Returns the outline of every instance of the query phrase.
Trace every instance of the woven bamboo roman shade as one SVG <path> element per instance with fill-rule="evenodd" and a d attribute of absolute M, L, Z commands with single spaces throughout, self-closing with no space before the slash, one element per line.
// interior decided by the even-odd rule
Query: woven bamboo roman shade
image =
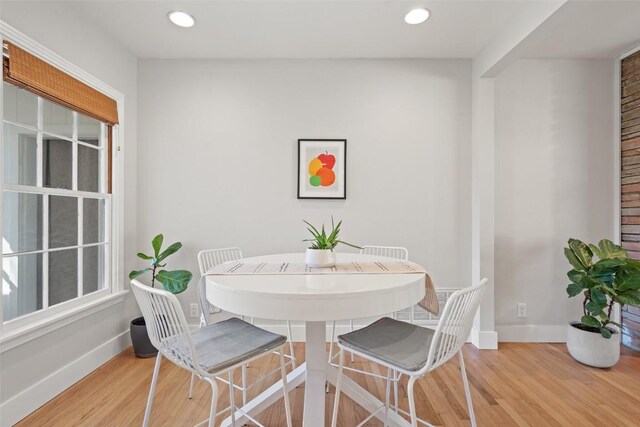
<path fill-rule="evenodd" d="M 26 89 L 67 107 L 111 125 L 118 124 L 117 104 L 115 100 L 85 84 L 55 67 L 12 44 L 6 42 L 8 49 L 9 57 L 4 59 L 3 74 L 4 80 Z"/>

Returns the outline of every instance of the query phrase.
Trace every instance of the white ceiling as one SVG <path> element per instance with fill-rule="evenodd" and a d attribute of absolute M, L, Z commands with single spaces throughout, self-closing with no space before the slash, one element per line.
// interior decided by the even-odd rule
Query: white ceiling
<path fill-rule="evenodd" d="M 60 7 L 76 8 L 139 57 L 146 58 L 469 58 L 475 56 L 515 14 L 525 12 L 528 1 L 428 1 L 422 0 L 352 1 L 300 0 L 278 1 L 264 0 L 260 1 L 129 1 L 113 2 L 101 1 L 69 2 Z M 183 29 L 170 24 L 166 13 L 179 8 L 193 15 L 198 22 L 193 28 Z M 405 13 L 418 6 L 428 7 L 433 14 L 425 24 L 408 26 L 404 21 Z"/>
<path fill-rule="evenodd" d="M 543 7 L 546 0 L 385 0 L 313 0 L 141 1 L 53 1 L 57 6 L 93 23 L 140 58 L 473 58 L 511 22 L 536 7 Z M 527 58 L 614 58 L 640 42 L 640 0 L 619 1 L 615 0 L 589 1 L 575 0 L 567 3 L 527 38 L 520 47 L 521 56 Z M 181 9 L 196 17 L 197 25 L 189 29 L 178 28 L 168 21 L 167 12 Z M 419 25 L 404 24 L 404 15 L 414 7 L 428 7 L 433 14 L 428 21 Z M 14 14 L 20 7 L 20 2 L 0 0 L 5 6 L 10 4 Z"/>

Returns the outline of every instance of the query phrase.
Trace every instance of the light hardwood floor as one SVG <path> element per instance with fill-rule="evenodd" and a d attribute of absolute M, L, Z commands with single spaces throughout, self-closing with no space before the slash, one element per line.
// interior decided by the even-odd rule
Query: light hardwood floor
<path fill-rule="evenodd" d="M 619 364 L 611 369 L 595 369 L 584 366 L 572 360 L 563 344 L 500 344 L 500 351 L 479 351 L 467 344 L 464 351 L 479 426 L 640 426 L 640 354 L 624 350 Z M 141 424 L 155 359 L 136 359 L 128 349 L 70 388 L 22 421 L 18 426 L 137 426 Z M 170 363 L 164 363 L 161 369 L 152 418 L 152 426 L 190 426 L 206 418 L 210 399 L 209 387 L 201 381 L 196 387 L 193 400 L 186 399 L 190 374 Z M 436 425 L 452 426 L 469 425 L 465 399 L 456 358 L 419 381 L 416 391 L 418 415 Z M 353 426 L 366 417 L 365 412 L 344 397 L 340 407 L 340 426 Z M 267 426 L 284 426 L 284 409 L 280 401 L 257 418 Z M 294 425 L 301 426 L 303 390 L 302 386 L 291 393 Z M 253 376 L 277 366 L 277 356 L 271 356 L 249 366 L 249 374 Z M 356 374 L 355 379 L 381 397 L 384 391 L 383 382 Z M 356 360 L 355 365 L 383 373 L 375 366 Z M 226 404 L 227 389 L 222 387 L 219 408 Z M 296 344 L 298 358 L 303 358 L 303 344 Z M 333 401 L 333 387 L 327 395 L 328 403 Z M 332 403 L 327 404 L 327 421 L 332 409 Z M 381 422 L 371 421 L 368 426 L 380 426 Z M 406 381 L 399 392 L 405 396 Z M 400 406 L 407 409 L 407 401 L 403 399 Z"/>

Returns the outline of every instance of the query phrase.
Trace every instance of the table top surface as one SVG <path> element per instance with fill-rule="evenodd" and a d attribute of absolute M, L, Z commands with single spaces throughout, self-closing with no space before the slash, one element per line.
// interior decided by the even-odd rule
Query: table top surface
<path fill-rule="evenodd" d="M 404 273 L 358 274 L 300 274 L 210 275 L 206 277 L 207 283 L 206 293 L 209 301 L 217 307 L 232 313 L 274 320 L 292 320 L 315 321 L 340 320 L 382 315 L 409 307 L 415 304 L 425 296 L 425 273 Z M 280 254 L 246 258 L 242 260 L 250 263 L 269 262 L 304 262 L 304 253 Z M 364 262 L 389 260 L 389 258 L 359 254 L 337 253 L 337 262 L 359 261 Z"/>
<path fill-rule="evenodd" d="M 380 274 L 352 273 L 350 274 L 288 274 L 220 275 L 211 275 L 207 277 L 207 283 L 219 289 L 225 289 L 236 292 L 256 294 L 264 294 L 294 297 L 298 296 L 305 297 L 315 296 L 319 298 L 332 296 L 343 297 L 349 294 L 363 294 L 383 293 L 417 283 L 424 284 L 424 273 Z M 246 263 L 257 263 L 262 262 L 275 263 L 279 262 L 304 263 L 304 253 L 293 253 L 291 254 L 280 254 L 243 258 Z M 367 262 L 390 260 L 386 257 L 347 253 L 337 253 L 337 263 L 354 261 Z"/>

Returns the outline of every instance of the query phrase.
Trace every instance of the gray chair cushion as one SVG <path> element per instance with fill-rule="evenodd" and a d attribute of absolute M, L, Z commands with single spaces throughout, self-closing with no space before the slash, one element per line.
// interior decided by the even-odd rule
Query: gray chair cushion
<path fill-rule="evenodd" d="M 233 318 L 198 329 L 191 334 L 198 356 L 200 366 L 205 371 L 212 373 L 220 371 L 228 367 L 278 347 L 286 342 L 287 337 L 269 332 L 237 318 Z M 193 366 L 190 353 L 184 340 L 179 340 L 180 344 L 173 346 L 174 352 L 179 353 L 182 358 L 186 360 L 189 365 Z"/>
<path fill-rule="evenodd" d="M 395 367 L 410 371 L 417 371 L 426 365 L 431 342 L 435 331 L 431 329 L 392 319 L 387 316 L 363 328 L 337 337 L 339 342 L 343 345 L 385 362 Z"/>

